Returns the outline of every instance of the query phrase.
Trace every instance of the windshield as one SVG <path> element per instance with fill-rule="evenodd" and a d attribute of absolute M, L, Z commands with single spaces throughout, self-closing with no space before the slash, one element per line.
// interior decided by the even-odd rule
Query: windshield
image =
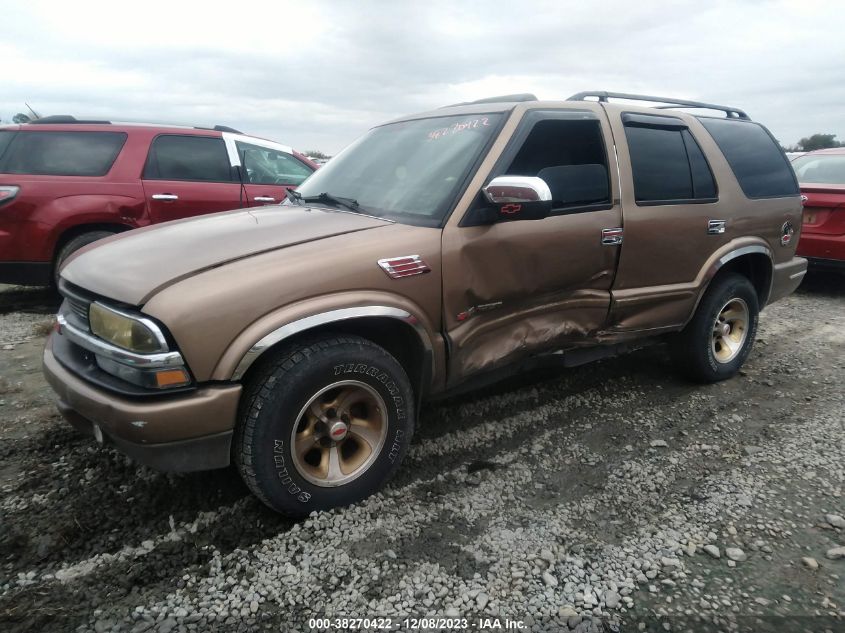
<path fill-rule="evenodd" d="M 845 184 L 845 154 L 807 154 L 795 159 L 792 164 L 797 176 L 799 183 L 840 184 Z"/>
<path fill-rule="evenodd" d="M 373 214 L 406 223 L 437 226 L 442 222 L 468 173 L 497 128 L 501 113 L 428 118 L 389 124 L 371 130 L 316 172 L 299 187 L 298 193 L 305 198 L 326 193 L 333 197 L 357 201 L 361 213 Z"/>

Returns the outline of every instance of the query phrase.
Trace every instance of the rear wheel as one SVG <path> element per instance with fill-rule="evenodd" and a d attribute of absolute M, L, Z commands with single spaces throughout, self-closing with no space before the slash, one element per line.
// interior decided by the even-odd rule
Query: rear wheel
<path fill-rule="evenodd" d="M 53 276 L 54 287 L 58 287 L 61 267 L 72 254 L 83 247 L 101 239 L 114 235 L 114 231 L 98 230 L 83 233 L 70 239 L 60 250 L 55 261 Z"/>
<path fill-rule="evenodd" d="M 292 517 L 359 501 L 381 488 L 396 471 L 409 446 L 414 427 L 413 395 L 407 375 L 399 363 L 384 349 L 363 338 L 337 335 L 308 339 L 284 349 L 258 369 L 246 385 L 234 447 L 234 459 L 243 478 L 253 493 L 272 509 Z"/>
<path fill-rule="evenodd" d="M 693 318 L 673 343 L 673 354 L 679 369 L 693 380 L 710 383 L 730 378 L 737 373 L 750 353 L 758 326 L 759 306 L 755 288 L 747 278 L 738 274 L 731 273 L 716 279 L 706 291 Z"/>

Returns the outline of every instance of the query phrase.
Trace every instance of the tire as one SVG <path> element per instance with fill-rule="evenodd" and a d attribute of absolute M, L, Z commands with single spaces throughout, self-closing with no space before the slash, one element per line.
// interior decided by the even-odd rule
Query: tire
<path fill-rule="evenodd" d="M 741 368 L 751 351 L 758 327 L 759 305 L 756 290 L 746 277 L 734 272 L 715 279 L 705 293 L 693 318 L 673 343 L 673 356 L 678 369 L 689 378 L 697 382 L 712 383 L 733 377 Z"/>
<path fill-rule="evenodd" d="M 402 366 L 383 348 L 361 337 L 345 335 L 325 335 L 303 340 L 283 349 L 258 368 L 245 385 L 233 447 L 233 458 L 246 485 L 264 503 L 276 511 L 294 518 L 353 503 L 374 494 L 394 475 L 409 447 L 414 429 L 414 400 L 410 382 Z M 345 423 L 347 431 L 343 438 L 339 432 Z"/>
<path fill-rule="evenodd" d="M 60 250 L 56 258 L 53 273 L 53 285 L 58 288 L 61 267 L 65 262 L 73 253 L 87 245 L 115 234 L 114 231 L 98 230 L 84 233 L 77 236 L 69 240 Z"/>

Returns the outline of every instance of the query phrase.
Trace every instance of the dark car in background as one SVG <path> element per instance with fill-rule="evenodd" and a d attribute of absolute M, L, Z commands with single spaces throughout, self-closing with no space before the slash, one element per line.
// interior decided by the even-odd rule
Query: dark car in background
<path fill-rule="evenodd" d="M 29 124 L 0 127 L 0 283 L 35 285 L 52 284 L 62 263 L 75 251 L 91 242 L 126 230 L 192 216 L 247 207 L 276 204 L 285 198 L 286 190 L 300 185 L 318 166 L 288 146 L 249 136 L 224 126 L 206 128 L 77 120 L 69 116 L 46 117 Z"/>
<path fill-rule="evenodd" d="M 807 258 L 812 267 L 845 271 L 845 147 L 813 151 L 800 156 L 791 162 L 796 173 L 804 201 L 803 226 L 797 254 Z"/>

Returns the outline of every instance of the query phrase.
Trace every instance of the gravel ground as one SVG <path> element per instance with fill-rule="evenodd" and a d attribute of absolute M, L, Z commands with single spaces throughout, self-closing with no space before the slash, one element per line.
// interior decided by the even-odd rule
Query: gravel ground
<path fill-rule="evenodd" d="M 400 473 L 385 491 L 356 506 L 292 522 L 276 516 L 251 497 L 232 470 L 180 476 L 158 474 L 74 434 L 55 413 L 39 369 L 39 353 L 55 301 L 45 292 L 12 289 L 0 294 L 0 629 L 20 631 L 184 631 L 309 630 L 309 617 L 389 617 L 407 631 L 403 616 L 469 617 L 469 630 L 496 630 L 494 618 L 521 622 L 524 630 L 845 631 L 845 421 L 845 277 L 812 276 L 794 296 L 765 309 L 757 345 L 740 377 L 714 386 L 690 385 L 674 377 L 659 346 L 574 370 L 540 373 L 423 409 L 418 434 Z"/>

